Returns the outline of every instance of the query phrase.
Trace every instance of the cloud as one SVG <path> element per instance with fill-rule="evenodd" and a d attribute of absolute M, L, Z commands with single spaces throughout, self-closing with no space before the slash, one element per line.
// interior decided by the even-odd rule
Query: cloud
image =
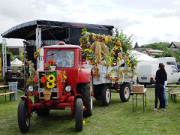
<path fill-rule="evenodd" d="M 111 25 L 113 24 L 114 26 L 115 27 L 119 29 L 120 30 L 124 30 L 131 26 L 138 25 L 136 24 L 141 24 L 141 22 L 137 20 L 132 20 L 127 17 L 128 18 L 119 18 L 109 19 L 105 19 L 101 21 L 99 21 L 100 24 Z"/>
<path fill-rule="evenodd" d="M 154 16 L 154 17 L 159 18 L 170 18 L 175 17 L 180 18 L 180 9 L 175 9 L 177 10 L 164 10 L 159 13 L 156 13 Z"/>
<path fill-rule="evenodd" d="M 114 0 L 111 1 L 107 0 L 90 0 L 92 1 L 72 0 L 35 0 L 26 1 L 22 0 L 8 0 L 0 2 L 0 19 L 1 17 L 0 25 L 0 34 L 13 27 L 17 25 L 25 22 L 34 20 L 39 19 L 59 21 L 86 23 L 102 24 L 109 25 L 113 25 L 121 30 L 126 34 L 129 35 L 133 34 L 132 39 L 138 42 L 139 45 L 157 41 L 161 41 L 180 40 L 179 36 L 180 26 L 179 28 L 180 20 L 179 21 L 180 13 L 180 2 L 177 0 L 143 0 L 145 1 L 139 0 L 134 1 Z"/>

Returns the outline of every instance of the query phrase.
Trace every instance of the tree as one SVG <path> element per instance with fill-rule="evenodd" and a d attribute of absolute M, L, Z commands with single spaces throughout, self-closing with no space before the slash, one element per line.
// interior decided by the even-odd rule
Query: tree
<path fill-rule="evenodd" d="M 179 65 L 180 63 L 180 49 L 178 49 L 176 53 L 174 53 L 175 55 L 176 61 Z"/>
<path fill-rule="evenodd" d="M 164 46 L 165 47 L 167 48 L 169 45 L 169 43 L 165 42 L 160 42 L 158 43 L 154 43 L 142 45 L 141 48 L 151 48 L 157 50 L 163 50 Z"/>
<path fill-rule="evenodd" d="M 137 42 L 136 41 L 134 48 L 139 48 L 139 46 Z"/>

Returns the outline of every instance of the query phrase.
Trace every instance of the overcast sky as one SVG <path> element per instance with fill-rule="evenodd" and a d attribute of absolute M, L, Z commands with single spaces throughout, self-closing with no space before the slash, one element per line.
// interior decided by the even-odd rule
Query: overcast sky
<path fill-rule="evenodd" d="M 180 0 L 83 0 L 21 0 L 0 0 L 0 34 L 1 34 L 12 27 L 22 23 L 38 19 L 72 22 L 87 23 L 113 25 L 123 32 L 129 36 L 132 35 L 133 44 L 138 41 L 139 46 L 150 43 L 159 42 L 165 42 L 180 41 Z M 8 45 L 18 45 L 23 43 L 13 41 L 11 40 L 7 40 Z M 0 37 L 0 42 L 2 42 L 2 37 Z"/>

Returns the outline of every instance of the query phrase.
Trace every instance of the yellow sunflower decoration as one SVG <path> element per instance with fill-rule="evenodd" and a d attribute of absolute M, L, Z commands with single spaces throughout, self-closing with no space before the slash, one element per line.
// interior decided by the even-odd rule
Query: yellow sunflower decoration
<path fill-rule="evenodd" d="M 126 60 L 127 62 L 128 65 L 130 61 L 129 59 Z"/>
<path fill-rule="evenodd" d="M 37 53 L 40 53 L 40 49 L 39 50 L 38 48 Z"/>
<path fill-rule="evenodd" d="M 128 68 L 131 68 L 133 66 L 130 64 L 129 63 Z"/>
<path fill-rule="evenodd" d="M 121 60 L 118 56 L 117 60 L 117 64 L 120 65 L 120 62 Z"/>
<path fill-rule="evenodd" d="M 46 84 L 47 88 L 54 88 L 55 84 L 54 82 L 47 82 L 47 86 Z"/>
<path fill-rule="evenodd" d="M 54 75 L 52 74 L 48 76 L 47 79 L 48 81 L 52 83 L 56 81 L 54 80 L 56 80 Z"/>

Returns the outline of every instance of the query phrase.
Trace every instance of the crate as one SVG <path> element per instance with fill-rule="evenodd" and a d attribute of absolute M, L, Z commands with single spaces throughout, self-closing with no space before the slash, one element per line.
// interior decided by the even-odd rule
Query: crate
<path fill-rule="evenodd" d="M 135 92 L 144 92 L 144 85 L 133 85 L 133 87 L 132 91 Z"/>
<path fill-rule="evenodd" d="M 15 94 L 10 95 L 10 100 L 17 100 L 17 88 L 18 82 L 9 82 L 9 92 L 15 92 Z"/>

